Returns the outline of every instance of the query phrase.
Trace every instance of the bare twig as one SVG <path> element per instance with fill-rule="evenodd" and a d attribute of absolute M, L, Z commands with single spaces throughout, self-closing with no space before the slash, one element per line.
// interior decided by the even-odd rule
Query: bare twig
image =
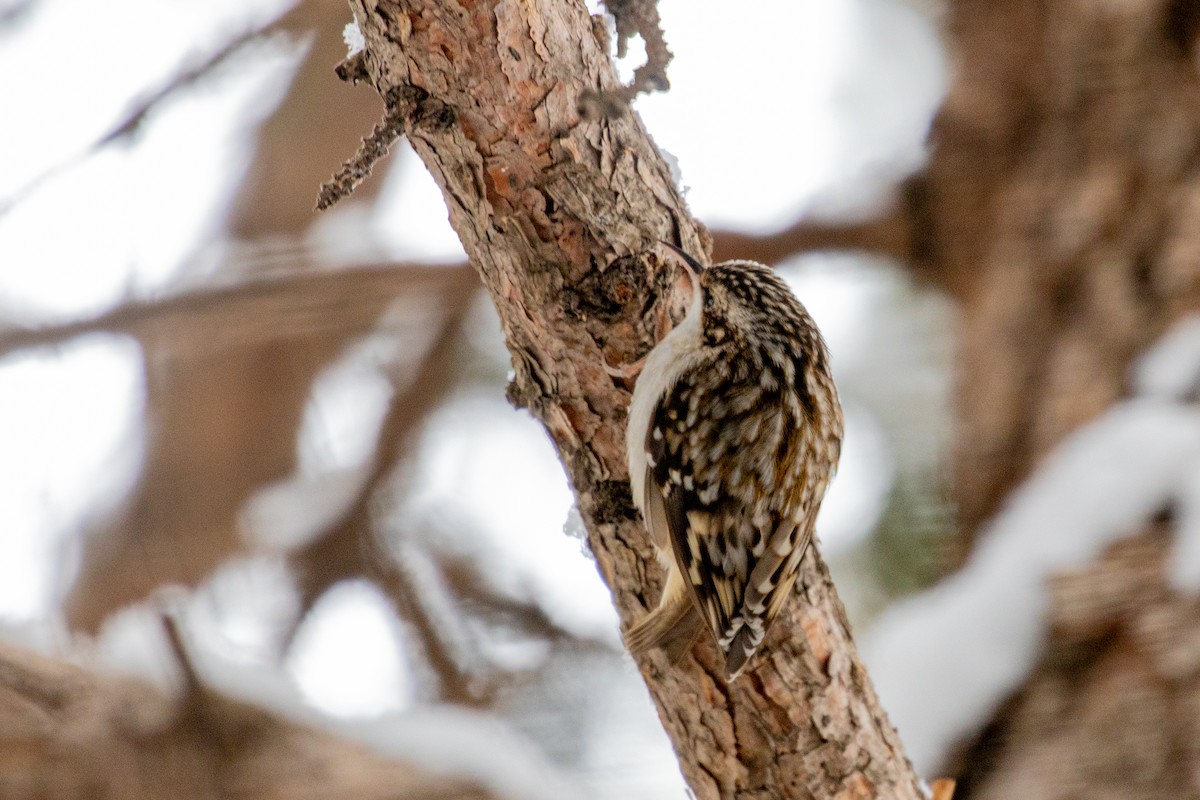
<path fill-rule="evenodd" d="M 332 178 L 320 187 L 315 209 L 322 212 L 350 195 L 357 186 L 370 175 L 376 162 L 388 155 L 391 147 L 403 134 L 407 114 L 403 109 L 394 107 L 388 109 L 383 120 L 376 124 L 371 134 L 362 140 L 361 146 L 354 156 L 344 162 Z"/>
<path fill-rule="evenodd" d="M 177 616 L 171 612 L 162 612 L 160 616 L 161 625 L 173 655 L 183 674 L 185 691 L 187 696 L 197 696 L 202 692 L 203 686 L 183 639 L 182 633 Z"/>
<path fill-rule="evenodd" d="M 386 92 L 384 96 L 386 109 L 384 119 L 377 123 L 371 135 L 363 140 L 359 149 L 353 157 L 344 162 L 338 172 L 320 188 L 316 206 L 318 211 L 328 208 L 351 194 L 358 185 L 370 175 L 375 163 L 387 155 L 392 144 L 401 136 L 415 128 L 444 129 L 453 124 L 456 117 L 453 109 L 417 86 L 408 85 Z"/>

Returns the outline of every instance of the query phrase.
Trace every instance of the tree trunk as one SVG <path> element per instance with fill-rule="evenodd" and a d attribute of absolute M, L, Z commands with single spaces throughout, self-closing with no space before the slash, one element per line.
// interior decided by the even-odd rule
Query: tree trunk
<path fill-rule="evenodd" d="M 943 285 L 960 303 L 962 332 L 958 380 L 957 498 L 966 547 L 1011 490 L 1062 437 L 1127 395 L 1129 362 L 1179 317 L 1200 307 L 1200 67 L 1196 44 L 1200 15 L 1194 0 L 1141 0 L 1120 3 L 959 0 L 950 6 L 949 28 L 958 57 L 955 83 L 934 126 L 932 161 L 907 194 L 917 245 L 911 257 L 919 273 Z M 1052 588 L 1051 632 L 1042 663 L 964 755 L 958 798 L 1200 798 L 1195 776 L 1200 768 L 1200 608 L 1169 591 L 1162 570 L 1171 527 L 1168 515 L 1085 570 L 1059 578 Z"/>
<path fill-rule="evenodd" d="M 1200 304 L 1200 74 L 1194 49 L 1176 38 L 1196 35 L 1172 30 L 1170 3 L 1160 0 L 1120 3 L 960 0 L 952 5 L 950 36 L 958 57 L 955 82 L 931 133 L 933 156 L 926 173 L 913 183 L 914 213 L 921 232 L 916 258 L 920 270 L 956 297 L 962 312 L 956 497 L 963 529 L 973 534 L 1041 455 L 1068 432 L 1099 415 L 1125 393 L 1128 364 L 1175 320 Z"/>
<path fill-rule="evenodd" d="M 355 0 L 352 5 L 366 40 L 365 69 L 443 191 L 453 225 L 498 309 L 515 369 L 509 396 L 544 422 L 573 484 L 595 557 L 625 625 L 655 603 L 662 578 L 628 493 L 623 441 L 628 392 L 605 373 L 603 363 L 629 363 L 650 348 L 654 309 L 667 300 L 668 271 L 643 253 L 665 238 L 698 253 L 708 252 L 707 234 L 690 216 L 666 167 L 635 115 L 588 121 L 577 112 L 581 95 L 618 89 L 601 21 L 590 19 L 581 3 L 558 0 L 479 2 Z M 922 795 L 895 733 L 879 706 L 853 646 L 844 613 L 820 557 L 812 550 L 805 560 L 796 598 L 776 624 L 756 667 L 727 687 L 714 648 L 701 645 L 684 664 L 670 669 L 655 654 L 640 666 L 690 785 L 698 798 L 916 798 Z"/>

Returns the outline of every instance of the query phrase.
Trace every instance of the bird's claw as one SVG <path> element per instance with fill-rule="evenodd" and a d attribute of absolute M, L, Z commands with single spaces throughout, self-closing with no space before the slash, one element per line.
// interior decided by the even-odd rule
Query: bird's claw
<path fill-rule="evenodd" d="M 646 357 L 644 356 L 634 362 L 617 367 L 612 366 L 601 356 L 602 365 L 606 373 L 612 378 L 627 381 L 631 381 L 639 375 L 645 365 Z"/>

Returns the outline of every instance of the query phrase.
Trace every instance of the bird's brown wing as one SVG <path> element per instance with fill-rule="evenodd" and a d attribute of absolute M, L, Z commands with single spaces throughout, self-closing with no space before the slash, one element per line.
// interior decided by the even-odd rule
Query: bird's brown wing
<path fill-rule="evenodd" d="M 805 479 L 804 460 L 803 411 L 784 388 L 787 375 L 754 361 L 753 354 L 725 353 L 688 371 L 660 401 L 648 430 L 646 445 L 652 480 L 662 498 L 671 548 L 695 604 L 726 657 L 728 673 L 735 674 L 758 647 L 769 624 L 793 585 L 800 555 L 811 534 L 811 520 L 796 507 L 805 494 L 796 488 Z"/>

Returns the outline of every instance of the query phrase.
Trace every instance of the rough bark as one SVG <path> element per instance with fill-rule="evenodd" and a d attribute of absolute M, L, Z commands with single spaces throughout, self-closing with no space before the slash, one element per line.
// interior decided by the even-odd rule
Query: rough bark
<path fill-rule="evenodd" d="M 571 479 L 596 558 L 624 624 L 639 616 L 656 600 L 662 577 L 630 502 L 622 442 L 629 392 L 606 374 L 602 364 L 630 362 L 649 348 L 654 310 L 667 300 L 668 272 L 653 257 L 638 257 L 662 238 L 705 253 L 708 235 L 691 218 L 663 162 L 636 116 L 581 120 L 576 105 L 584 92 L 610 93 L 618 87 L 600 24 L 588 17 L 581 3 L 546 0 L 479 2 L 357 0 L 352 5 L 368 44 L 362 63 L 385 101 L 406 115 L 405 131 L 443 191 L 453 225 L 499 311 L 515 371 L 509 396 L 544 422 Z M 689 783 L 698 798 L 915 798 L 921 794 L 895 732 L 881 710 L 854 649 L 844 612 L 818 554 L 809 552 L 795 599 L 768 639 L 765 658 L 730 687 L 720 677 L 715 650 L 703 644 L 678 668 L 668 668 L 654 656 L 640 666 Z"/>
<path fill-rule="evenodd" d="M 177 798 L 312 800 L 319 798 L 482 800 L 496 796 L 489 790 L 469 781 L 426 773 L 415 767 L 392 761 L 359 746 L 204 690 L 177 701 L 134 681 L 97 678 L 78 669 L 7 647 L 0 651 L 0 796 L 14 800 L 173 800 Z"/>
<path fill-rule="evenodd" d="M 945 287 L 958 300 L 961 313 L 956 480 L 965 554 L 982 524 L 1059 439 L 1127 394 L 1130 361 L 1179 317 L 1200 307 L 1200 79 L 1195 2 L 1154 0 L 1115 3 L 961 0 L 949 6 L 948 28 L 957 60 L 954 84 L 934 125 L 931 163 L 906 194 L 914 245 L 909 255 L 918 272 Z M 1169 544 L 1170 517 L 1166 514 L 1151 531 L 1107 554 L 1100 562 L 1055 582 L 1044 659 L 961 758 L 959 798 L 1197 798 L 1200 667 L 1195 643 L 1200 637 L 1200 608 L 1169 592 L 1161 564 Z"/>

